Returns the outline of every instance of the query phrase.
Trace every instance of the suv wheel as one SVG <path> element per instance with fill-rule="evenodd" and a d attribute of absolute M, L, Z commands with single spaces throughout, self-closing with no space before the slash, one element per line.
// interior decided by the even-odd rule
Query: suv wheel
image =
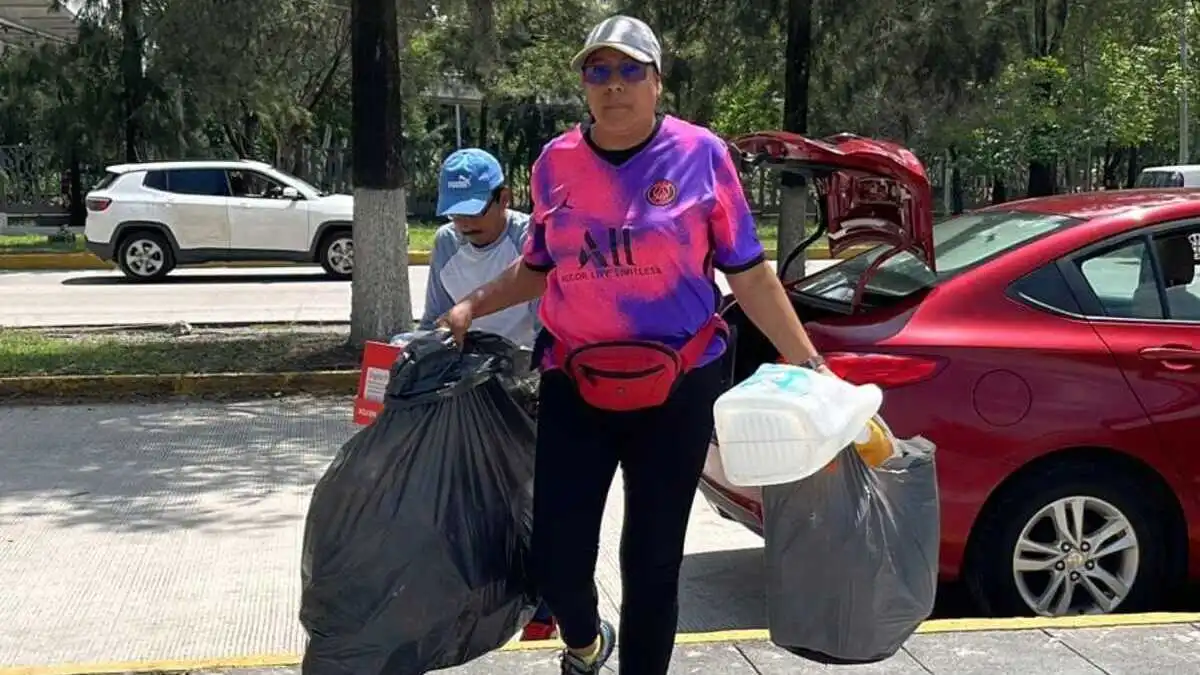
<path fill-rule="evenodd" d="M 118 247 L 116 256 L 119 267 L 126 276 L 137 281 L 156 281 L 166 276 L 175 266 L 174 255 L 165 237 L 158 233 L 150 231 L 139 231 L 123 237 Z"/>
<path fill-rule="evenodd" d="M 351 278 L 354 266 L 354 245 L 351 231 L 340 231 L 329 234 L 323 239 L 319 255 L 320 264 L 329 276 L 338 279 L 347 279 Z"/>

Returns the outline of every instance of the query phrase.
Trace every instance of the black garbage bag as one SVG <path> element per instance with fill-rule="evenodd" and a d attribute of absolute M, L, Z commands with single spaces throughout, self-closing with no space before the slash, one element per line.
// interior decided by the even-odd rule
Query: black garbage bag
<path fill-rule="evenodd" d="M 768 624 L 772 642 L 797 655 L 826 664 L 870 663 L 891 657 L 933 610 L 937 584 L 940 531 L 938 493 L 932 444 L 921 438 L 897 441 L 902 454 L 873 469 L 865 464 L 853 446 L 846 448 L 830 466 L 805 479 L 793 483 L 763 487 Z"/>
<path fill-rule="evenodd" d="M 530 394 L 528 357 L 505 339 L 488 333 L 470 332 L 461 351 L 440 332 L 418 333 L 393 366 L 384 409 L 375 421 L 346 442 L 314 489 L 303 541 L 301 620 L 309 639 L 301 670 L 306 675 L 416 675 L 465 663 L 504 645 L 530 620 L 536 603 L 526 568 L 531 528 L 535 427 L 518 399 Z"/>

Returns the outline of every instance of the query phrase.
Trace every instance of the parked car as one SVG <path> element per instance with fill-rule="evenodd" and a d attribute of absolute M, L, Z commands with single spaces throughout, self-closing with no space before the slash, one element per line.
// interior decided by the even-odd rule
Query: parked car
<path fill-rule="evenodd" d="M 1200 578 L 1200 403 L 1200 283 L 1196 282 L 1197 252 L 1192 243 L 1200 229 L 1200 190 L 1162 189 L 1097 192 L 1022 200 L 959 215 L 933 226 L 932 191 L 923 167 L 910 151 L 890 143 L 844 135 L 820 141 L 776 131 L 732 140 L 742 158 L 774 170 L 808 173 L 820 197 L 821 220 L 834 252 L 871 240 L 879 245 L 788 286 L 790 297 L 831 368 L 849 382 L 874 382 L 884 389 L 883 416 L 901 438 L 922 435 L 937 444 L 942 511 L 941 575 L 945 581 L 963 580 L 980 613 L 997 616 L 1099 613 L 1160 609 L 1187 577 Z M 731 485 L 724 476 L 714 439 L 700 489 L 717 511 L 761 533 L 761 491 Z M 731 385 L 780 356 L 728 296 L 723 310 L 734 331 L 726 383 Z"/>
<path fill-rule="evenodd" d="M 1200 187 L 1200 165 L 1172 165 L 1170 166 L 1156 166 L 1144 168 L 1139 174 L 1133 188 L 1167 188 Z"/>
<path fill-rule="evenodd" d="M 329 276 L 346 280 L 353 272 L 352 196 L 326 194 L 303 180 L 258 161 L 183 161 L 109 166 L 104 178 L 86 197 L 87 216 L 85 231 L 87 249 L 102 259 L 115 261 L 127 277 L 139 281 L 158 281 L 179 265 L 235 261 L 319 262 Z"/>

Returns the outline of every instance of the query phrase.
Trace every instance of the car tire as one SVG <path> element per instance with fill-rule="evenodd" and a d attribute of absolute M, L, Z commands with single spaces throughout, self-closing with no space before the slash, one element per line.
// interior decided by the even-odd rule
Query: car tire
<path fill-rule="evenodd" d="M 1117 463 L 1094 461 L 1064 461 L 1039 467 L 1008 486 L 981 516 L 972 535 L 964 573 L 967 589 L 980 610 L 987 615 L 1001 617 L 1037 615 L 1050 616 L 1089 613 L 1131 612 L 1161 609 L 1171 591 L 1182 581 L 1183 566 L 1172 543 L 1171 520 L 1162 516 L 1169 511 L 1160 492 L 1144 478 Z M 1078 529 L 1075 512 L 1083 512 L 1083 542 L 1068 541 Z M 1065 610 L 1061 602 L 1068 584 L 1073 596 Z M 1112 535 L 1098 542 L 1095 535 L 1107 527 Z M 1048 594 L 1057 574 L 1059 579 L 1058 593 Z M 1036 601 L 1048 597 L 1051 602 L 1043 610 Z M 1056 516 L 1065 514 L 1065 526 L 1056 525 Z M 1117 541 L 1133 546 L 1113 551 Z M 1018 542 L 1031 542 L 1020 547 L 1022 563 L 1018 565 Z M 1107 602 L 1094 600 L 1097 590 Z"/>
<path fill-rule="evenodd" d="M 326 274 L 332 278 L 342 280 L 352 278 L 354 259 L 353 239 L 351 230 L 339 230 L 325 235 L 322 239 L 319 250 L 319 261 Z"/>
<path fill-rule="evenodd" d="M 157 232 L 146 230 L 141 230 L 122 236 L 115 252 L 115 257 L 119 267 L 126 277 L 139 282 L 152 282 L 161 280 L 174 269 L 176 263 L 174 253 L 165 236 Z"/>

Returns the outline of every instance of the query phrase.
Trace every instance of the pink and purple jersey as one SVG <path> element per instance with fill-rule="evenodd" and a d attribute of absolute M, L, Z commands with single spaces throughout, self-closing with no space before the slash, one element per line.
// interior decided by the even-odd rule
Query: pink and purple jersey
<path fill-rule="evenodd" d="M 548 273 L 546 291 L 541 303 L 540 318 L 547 330 L 568 349 L 611 340 L 648 340 L 679 348 L 715 314 L 721 295 L 714 278 L 714 267 L 728 274 L 743 271 L 764 261 L 764 252 L 737 173 L 725 143 L 708 130 L 667 115 L 651 142 L 618 167 L 597 155 L 578 126 L 547 143 L 533 168 L 531 182 L 534 211 L 523 254 L 527 267 Z M 726 346 L 719 337 L 710 344 L 699 366 L 718 358 Z"/>

